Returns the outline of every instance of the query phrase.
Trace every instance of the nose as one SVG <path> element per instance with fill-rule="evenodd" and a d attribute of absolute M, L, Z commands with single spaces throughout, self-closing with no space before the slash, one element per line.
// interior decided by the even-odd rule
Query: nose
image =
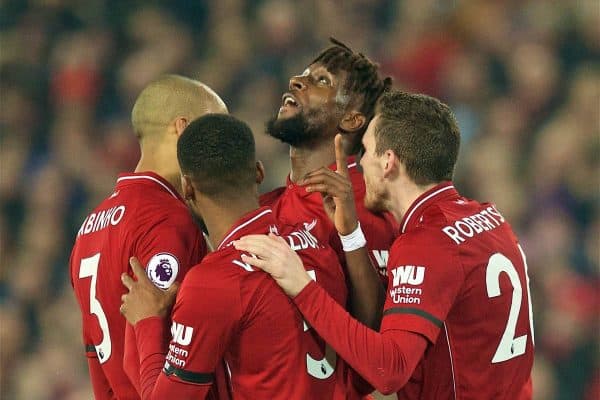
<path fill-rule="evenodd" d="M 295 76 L 290 79 L 289 84 L 289 89 L 292 90 L 296 90 L 300 91 L 305 89 L 306 87 L 305 83 L 302 81 L 302 77 L 298 76 Z"/>

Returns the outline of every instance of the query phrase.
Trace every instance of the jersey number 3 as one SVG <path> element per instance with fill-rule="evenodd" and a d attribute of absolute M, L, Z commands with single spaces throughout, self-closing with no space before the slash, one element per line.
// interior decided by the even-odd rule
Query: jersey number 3
<path fill-rule="evenodd" d="M 82 259 L 80 265 L 79 278 L 86 278 L 91 277 L 89 296 L 90 302 L 90 313 L 96 315 L 102 334 L 102 340 L 100 344 L 95 345 L 96 353 L 101 364 L 107 361 L 111 357 L 112 348 L 110 335 L 107 318 L 100 302 L 96 297 L 96 287 L 98 267 L 100 258 L 100 252 L 91 257 Z"/>
<path fill-rule="evenodd" d="M 501 295 L 500 282 L 500 274 L 503 272 L 507 274 L 513 288 L 511 305 L 507 322 L 505 329 L 491 363 L 497 363 L 506 361 L 518 356 L 525 354 L 527 339 L 527 335 L 515 337 L 516 326 L 521 308 L 522 298 L 522 285 L 520 281 L 518 273 L 510 259 L 500 253 L 496 253 L 491 256 L 488 262 L 486 273 L 486 279 L 487 293 L 489 298 L 493 298 Z M 529 311 L 530 327 L 532 327 L 531 314 L 531 304 L 528 287 L 528 283 L 525 283 L 529 301 Z M 527 274 L 526 265 L 525 267 L 525 274 Z M 524 265 L 525 260 L 523 256 Z"/>

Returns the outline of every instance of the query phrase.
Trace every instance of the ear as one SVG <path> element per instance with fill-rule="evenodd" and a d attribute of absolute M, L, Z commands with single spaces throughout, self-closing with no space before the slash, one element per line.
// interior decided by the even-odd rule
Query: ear
<path fill-rule="evenodd" d="M 256 182 L 259 186 L 264 180 L 265 174 L 264 166 L 263 164 L 259 159 L 256 163 Z"/>
<path fill-rule="evenodd" d="M 182 134 L 184 130 L 188 125 L 189 124 L 187 119 L 183 117 L 179 117 L 175 120 L 174 124 L 177 136 L 178 137 Z"/>
<path fill-rule="evenodd" d="M 367 119 L 364 114 L 356 110 L 352 110 L 345 113 L 340 122 L 339 127 L 342 131 L 346 133 L 350 133 L 358 131 L 364 127 L 367 123 Z"/>
<path fill-rule="evenodd" d="M 191 180 L 188 176 L 184 175 L 181 175 L 181 181 L 182 193 L 185 200 L 189 200 L 193 201 L 195 198 L 195 193 Z"/>
<path fill-rule="evenodd" d="M 397 175 L 402 167 L 400 160 L 395 153 L 391 150 L 386 150 L 382 159 L 383 174 L 384 178 L 392 178 Z"/>

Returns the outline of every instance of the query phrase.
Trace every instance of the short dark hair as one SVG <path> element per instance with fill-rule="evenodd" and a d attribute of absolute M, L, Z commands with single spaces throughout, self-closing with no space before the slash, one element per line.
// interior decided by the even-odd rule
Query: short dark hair
<path fill-rule="evenodd" d="M 380 155 L 390 148 L 398 156 L 405 166 L 409 176 L 417 185 L 424 185 L 452 179 L 460 144 L 460 134 L 457 122 L 452 112 L 448 106 L 435 98 L 421 94 L 412 94 L 396 90 L 392 90 L 382 96 L 379 100 L 376 113 L 377 117 L 375 129 L 375 153 Z"/>
<path fill-rule="evenodd" d="M 391 87 L 392 81 L 391 77 L 380 78 L 378 71 L 379 66 L 370 60 L 361 53 L 356 53 L 346 45 L 334 38 L 329 38 L 333 45 L 324 50 L 313 60 L 311 64 L 320 63 L 326 67 L 328 71 L 334 74 L 341 70 L 348 73 L 344 88 L 353 94 L 363 96 L 360 110 L 369 120 L 373 117 L 377 100 L 383 92 L 387 91 Z"/>
<path fill-rule="evenodd" d="M 183 174 L 191 177 L 197 190 L 209 196 L 219 197 L 223 195 L 239 194 L 240 189 L 248 188 L 255 184 L 256 176 L 255 141 L 251 130 L 247 124 L 230 115 L 222 114 L 208 114 L 195 120 L 187 126 L 178 140 L 177 147 L 177 157 Z"/>

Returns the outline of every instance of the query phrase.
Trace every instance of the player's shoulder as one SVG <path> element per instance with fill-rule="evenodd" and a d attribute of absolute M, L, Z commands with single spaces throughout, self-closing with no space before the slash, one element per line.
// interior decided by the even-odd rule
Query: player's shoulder
<path fill-rule="evenodd" d="M 275 204 L 283 194 L 285 192 L 286 188 L 287 187 L 283 186 L 274 189 L 268 192 L 261 194 L 259 198 L 259 202 L 261 207 L 266 206 L 271 206 Z"/>
<path fill-rule="evenodd" d="M 205 256 L 202 261 L 190 270 L 184 279 L 191 284 L 202 286 L 219 284 L 220 285 L 224 282 L 231 284 L 235 282 L 239 283 L 243 278 L 244 272 L 252 272 L 256 270 L 248 264 L 243 262 L 241 256 L 243 254 L 232 246 L 227 247 L 213 251 Z"/>

